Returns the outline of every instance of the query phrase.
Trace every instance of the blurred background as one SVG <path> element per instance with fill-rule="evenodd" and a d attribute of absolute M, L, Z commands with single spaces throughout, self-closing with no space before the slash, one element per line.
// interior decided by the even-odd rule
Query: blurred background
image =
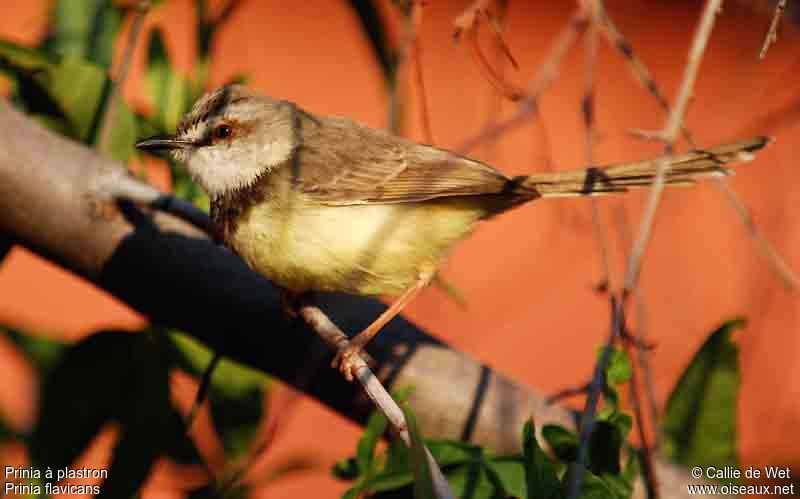
<path fill-rule="evenodd" d="M 740 351 L 741 384 L 737 401 L 737 428 L 741 466 L 790 465 L 800 470 L 800 361 L 800 294 L 787 288 L 766 261 L 720 190 L 709 184 L 666 192 L 645 259 L 640 288 L 647 314 L 633 319 L 655 345 L 651 358 L 655 396 L 661 407 L 692 356 L 713 330 L 725 321 L 742 315 L 748 324 L 734 335 Z M 523 384 L 548 394 L 586 383 L 608 329 L 608 301 L 593 289 L 603 276 L 587 199 L 532 203 L 483 225 L 472 238 L 457 247 L 442 272 L 467 304 L 462 306 L 441 288 L 430 287 L 407 310 L 408 319 Z M 164 0 L 147 14 L 124 86 L 125 103 L 147 116 L 170 116 L 155 99 L 146 65 L 154 56 L 152 29 L 160 29 L 165 53 L 178 75 L 196 75 L 198 63 L 207 64 L 207 89 L 242 78 L 254 89 L 318 113 L 346 116 L 375 127 L 397 126 L 401 134 L 424 142 L 419 91 L 408 65 L 401 65 L 395 90 L 390 88 L 354 7 L 343 1 L 292 2 L 243 0 L 217 30 L 205 60 L 197 42 L 198 11 L 193 0 Z M 728 2 L 720 16 L 702 64 L 686 123 L 702 147 L 765 133 L 777 140 L 752 163 L 740 167 L 729 182 L 751 210 L 760 229 L 794 271 L 800 271 L 800 222 L 793 212 L 800 202 L 795 179 L 797 142 L 800 137 L 800 53 L 789 10 L 778 40 L 762 62 L 757 57 L 773 12 L 768 2 Z M 16 246 L 0 266 L 0 324 L 49 340 L 72 344 L 100 329 L 138 330 L 146 325 L 142 317 L 84 281 Z M 454 20 L 471 4 L 466 1 L 427 1 L 417 37 L 433 144 L 456 150 L 487 123 L 512 115 L 517 105 L 502 98 L 477 67 L 467 44 L 454 41 Z M 586 165 L 581 103 L 586 68 L 582 42 L 563 61 L 557 78 L 540 99 L 540 124 L 533 120 L 470 152 L 511 175 Z M 360 429 L 312 401 L 299 400 L 284 420 L 262 463 L 265 470 L 297 465 L 299 472 L 269 480 L 255 497 L 339 497 L 348 485 L 330 477 L 330 465 L 353 452 Z M 629 131 L 661 129 L 666 115 L 633 76 L 619 52 L 601 40 L 595 74 L 596 164 L 633 160 L 658 155 L 663 146 L 633 137 Z M 669 98 L 676 93 L 703 1 L 608 1 L 606 9 Z M 574 11 L 572 2 L 509 1 L 505 15 L 504 38 L 520 69 L 514 69 L 498 48 L 487 42 L 489 57 L 507 79 L 524 87 L 537 72 L 552 42 Z M 35 425 L 40 371 L 10 335 L 0 336 L 0 413 L 6 426 L 23 433 Z M 0 9 L 0 39 L 33 47 L 53 33 L 53 7 L 71 2 L 5 2 Z M 599 201 L 608 236 L 612 287 L 620 285 L 631 236 L 619 228 L 622 213 L 629 228 L 637 227 L 646 192 Z M 210 463 L 220 463 L 227 444 L 214 432 L 207 406 L 198 415 L 195 443 Z M 181 475 L 163 460 L 141 497 L 181 497 Z M 406 35 L 403 14 L 388 0 L 374 2 L 387 22 L 387 42 L 400 47 Z M 152 159 L 132 158 L 133 167 L 161 189 L 173 189 L 169 165 Z M 114 430 L 109 427 L 80 459 L 97 467 L 110 459 Z M 188 410 L 199 382 L 177 371 L 171 375 L 173 398 Z M 25 447 L 11 443 L 0 447 L 1 464 L 26 464 Z M 273 383 L 263 404 L 292 398 Z M 110 71 L 118 71 L 124 44 L 115 43 Z M 121 17 L 119 41 L 129 32 L 133 16 L 130 12 Z M 206 16 L 219 16 L 227 2 L 209 1 Z M 11 80 L 0 79 L 4 94 L 13 89 Z M 263 417 L 256 432 L 264 432 L 269 418 Z M 581 397 L 564 402 L 582 408 Z M 481 41 L 493 41 L 484 28 Z"/>

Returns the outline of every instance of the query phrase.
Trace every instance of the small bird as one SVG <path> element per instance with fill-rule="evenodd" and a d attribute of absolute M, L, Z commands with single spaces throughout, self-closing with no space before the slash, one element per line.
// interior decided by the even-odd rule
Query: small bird
<path fill-rule="evenodd" d="M 487 164 L 429 145 L 420 144 L 343 118 L 317 115 L 303 110 L 294 103 L 257 94 L 240 85 L 228 85 L 203 95 L 180 123 L 174 136 L 149 138 L 136 143 L 137 148 L 148 151 L 167 150 L 175 160 L 185 165 L 194 180 L 208 193 L 211 201 L 211 216 L 224 243 L 256 271 L 268 277 L 290 297 L 312 291 L 399 296 L 395 302 L 336 356 L 334 362 L 348 379 L 352 379 L 354 355 L 431 282 L 441 262 L 455 243 L 467 237 L 479 222 L 527 202 L 542 198 L 613 194 L 652 184 L 659 164 L 667 161 L 667 185 L 691 184 L 694 179 L 727 174 L 726 163 L 749 160 L 769 141 L 763 136 L 711 149 L 646 161 L 577 170 L 509 177 Z"/>

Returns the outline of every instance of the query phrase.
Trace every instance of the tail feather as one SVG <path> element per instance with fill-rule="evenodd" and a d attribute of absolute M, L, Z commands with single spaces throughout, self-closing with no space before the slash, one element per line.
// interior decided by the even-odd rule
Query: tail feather
<path fill-rule="evenodd" d="M 527 177 L 521 182 L 521 186 L 528 190 L 534 190 L 543 197 L 602 195 L 624 192 L 631 188 L 645 187 L 651 185 L 654 180 L 660 164 L 665 161 L 669 168 L 666 174 L 666 184 L 671 185 L 691 185 L 698 179 L 728 175 L 733 173 L 726 165 L 730 163 L 751 161 L 755 157 L 754 153 L 767 145 L 770 140 L 766 137 L 756 137 L 751 139 L 706 150 L 697 150 L 682 155 L 666 156 L 644 161 L 570 171 L 534 174 Z"/>

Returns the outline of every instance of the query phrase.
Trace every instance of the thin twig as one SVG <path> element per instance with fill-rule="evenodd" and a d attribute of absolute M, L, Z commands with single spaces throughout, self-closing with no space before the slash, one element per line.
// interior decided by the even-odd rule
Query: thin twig
<path fill-rule="evenodd" d="M 770 267 L 783 282 L 787 289 L 794 291 L 800 289 L 798 285 L 799 280 L 789 268 L 780 254 L 763 234 L 754 222 L 749 214 L 749 210 L 743 202 L 739 201 L 732 189 L 727 178 L 715 178 L 716 185 L 723 191 L 761 253 L 767 260 Z M 668 101 L 659 88 L 648 69 L 635 53 L 632 46 L 618 29 L 605 11 L 601 9 L 601 17 L 603 30 L 610 43 L 620 51 L 635 76 L 656 100 L 662 109 L 669 113 L 670 109 Z M 697 144 L 689 130 L 685 125 L 681 125 L 682 134 L 693 149 L 697 149 Z M 765 127 L 758 127 L 760 130 Z"/>
<path fill-rule="evenodd" d="M 650 349 L 638 345 L 636 349 L 637 354 L 636 359 L 643 376 L 645 397 L 646 396 L 650 421 L 656 435 L 652 450 L 659 450 L 661 443 L 661 427 L 653 377 L 653 371 L 650 362 Z M 635 290 L 631 297 L 634 306 L 636 327 L 635 332 L 635 338 L 640 345 L 647 344 L 647 308 L 642 294 L 639 290 Z M 623 247 L 630 251 L 631 244 L 629 226 L 626 210 L 623 205 L 618 205 L 617 210 L 619 234 Z M 631 399 L 639 397 L 639 392 L 631 387 Z M 642 425 L 643 421 L 637 419 L 637 425 Z"/>
<path fill-rule="evenodd" d="M 608 366 L 613 345 L 622 329 L 623 317 L 623 307 L 618 299 L 612 293 L 610 297 L 611 309 L 611 323 L 610 332 L 600 359 L 596 365 L 592 379 L 589 385 L 588 395 L 581 418 L 578 453 L 576 459 L 572 464 L 572 477 L 569 484 L 569 499 L 579 499 L 583 478 L 586 468 L 586 462 L 588 455 L 588 445 L 596 420 L 594 416 L 596 412 L 602 390 L 606 382 L 606 371 Z"/>
<path fill-rule="evenodd" d="M 385 416 L 394 430 L 407 446 L 411 447 L 411 440 L 410 435 L 403 412 L 368 366 L 362 357 L 358 355 L 353 357 L 355 379 L 360 383 L 368 397 Z M 349 344 L 349 339 L 330 319 L 320 308 L 304 300 L 298 307 L 298 314 L 325 342 L 333 350 L 337 352 L 344 350 Z M 426 447 L 426 452 L 435 488 L 442 494 L 437 497 L 449 498 L 454 496 L 441 470 Z"/>
<path fill-rule="evenodd" d="M 510 118 L 487 127 L 480 131 L 474 136 L 466 140 L 456 150 L 462 153 L 469 151 L 484 142 L 494 140 L 511 129 L 522 124 L 531 115 L 536 112 L 538 98 L 542 91 L 548 87 L 557 76 L 561 62 L 578 37 L 587 28 L 587 20 L 584 10 L 579 8 L 572 16 L 570 20 L 557 37 L 551 48 L 547 58 L 540 67 L 539 71 L 529 85 L 524 99 L 520 102 L 517 110 Z"/>
<path fill-rule="evenodd" d="M 660 89 L 650 72 L 645 65 L 633 50 L 632 45 L 615 25 L 604 8 L 602 1 L 598 0 L 599 5 L 601 26 L 603 33 L 611 45 L 613 46 L 620 52 L 636 78 L 642 85 L 656 100 L 662 109 L 669 114 L 670 106 L 668 101 Z M 696 148 L 694 139 L 687 127 L 682 126 L 682 131 L 685 138 L 692 148 Z"/>
<path fill-rule="evenodd" d="M 730 186 L 724 179 L 716 179 L 715 184 L 723 193 L 734 208 L 751 236 L 755 241 L 759 250 L 764 256 L 775 274 L 779 276 L 787 290 L 792 291 L 797 291 L 800 287 L 800 281 L 788 265 L 780 254 L 763 235 L 756 224 L 749 209 L 744 204 Z"/>
<path fill-rule="evenodd" d="M 655 135 L 666 143 L 665 152 L 671 155 L 674 142 L 681 127 L 693 90 L 700 64 L 713 28 L 717 13 L 721 7 L 723 0 L 707 0 L 701 20 L 694 36 L 682 82 L 675 105 L 671 111 L 664 129 Z M 651 234 L 656 211 L 659 205 L 668 167 L 667 161 L 663 161 L 658 167 L 656 175 L 640 226 L 639 233 L 630 255 L 623 284 L 623 293 L 627 294 L 634 288 L 639 275 L 642 258 Z"/>
<path fill-rule="evenodd" d="M 766 35 L 758 58 L 763 60 L 770 46 L 777 41 L 777 31 L 781 17 L 788 3 L 788 0 L 778 0 L 769 29 Z"/>
<path fill-rule="evenodd" d="M 553 404 L 561 401 L 567 398 L 587 394 L 590 387 L 589 383 L 579 386 L 575 387 L 571 387 L 563 389 L 547 397 L 546 402 L 549 404 Z"/>
<path fill-rule="evenodd" d="M 422 133 L 425 142 L 432 145 L 434 142 L 430 121 L 430 117 L 421 59 L 421 47 L 419 41 L 419 32 L 422 22 L 423 9 L 424 5 L 423 0 L 415 0 L 412 4 L 410 12 L 407 19 L 407 40 L 403 54 L 410 53 L 412 77 L 416 87 Z M 401 60 L 406 59 L 401 56 Z"/>
<path fill-rule="evenodd" d="M 112 131 L 115 125 L 123 87 L 127 77 L 131 64 L 135 46 L 144 24 L 144 20 L 151 6 L 151 0 L 142 0 L 136 6 L 133 20 L 117 75 L 112 82 L 112 88 L 100 123 L 98 145 L 99 150 L 105 153 L 109 153 L 111 145 Z"/>
<path fill-rule="evenodd" d="M 642 460 L 642 468 L 645 486 L 647 490 L 647 497 L 652 499 L 658 496 L 658 482 L 654 467 L 652 450 L 648 443 L 643 414 L 639 398 L 638 375 L 635 366 L 631 371 L 631 377 L 629 383 L 629 387 L 631 395 L 630 402 L 634 414 L 639 435 Z M 642 349 L 638 349 L 630 342 L 622 342 L 625 346 L 628 357 L 632 359 L 634 358 L 635 351 L 642 352 Z"/>
<path fill-rule="evenodd" d="M 594 78 L 597 61 L 599 12 L 599 0 L 584 0 L 581 7 L 587 11 L 590 20 L 585 39 L 585 81 L 584 94 L 581 107 L 585 131 L 586 164 L 590 167 L 594 164 L 594 157 L 593 153 L 595 136 L 594 119 Z M 601 293 L 609 289 L 611 275 L 608 252 L 608 243 L 605 230 L 602 223 L 598 202 L 595 197 L 591 197 L 590 202 L 592 226 L 601 260 L 601 279 L 596 287 Z"/>
<path fill-rule="evenodd" d="M 215 351 L 211 360 L 205 369 L 202 375 L 198 390 L 188 415 L 185 419 L 186 434 L 188 434 L 191 430 L 196 418 L 202 404 L 207 398 L 208 392 L 211 384 L 211 380 L 213 373 L 221 360 L 222 356 L 219 352 Z"/>
<path fill-rule="evenodd" d="M 487 81 L 505 98 L 515 102 L 526 96 L 524 89 L 513 82 L 505 78 L 503 74 L 489 62 L 482 49 L 478 40 L 478 32 L 480 21 L 484 20 L 492 31 L 496 42 L 502 50 L 503 54 L 515 69 L 518 65 L 502 35 L 501 23 L 489 8 L 492 0 L 477 0 L 457 17 L 454 23 L 456 27 L 454 35 L 455 40 L 464 38 L 479 70 Z"/>
<path fill-rule="evenodd" d="M 638 236 L 629 257 L 622 292 L 619 297 L 611 296 L 612 318 L 611 331 L 602 356 L 596 367 L 586 404 L 582 414 L 579 447 L 569 491 L 570 499 L 579 498 L 584 473 L 589 441 L 595 422 L 595 414 L 601 391 L 605 381 L 605 370 L 608 364 L 611 348 L 617 338 L 621 337 L 625 322 L 624 317 L 625 301 L 636 285 L 643 255 L 651 234 L 654 219 L 665 183 L 666 175 L 669 166 L 667 156 L 659 161 L 656 175 L 640 227 Z M 664 128 L 656 136 L 665 142 L 665 153 L 671 156 L 677 133 L 681 128 L 697 75 L 698 70 L 718 12 L 723 0 L 708 0 L 693 40 L 678 97 Z M 657 492 L 655 484 L 651 481 L 648 485 L 648 491 L 653 493 L 650 499 L 655 499 Z"/>

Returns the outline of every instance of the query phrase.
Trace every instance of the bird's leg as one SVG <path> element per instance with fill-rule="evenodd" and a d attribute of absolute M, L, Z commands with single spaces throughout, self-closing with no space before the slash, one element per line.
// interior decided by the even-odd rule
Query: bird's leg
<path fill-rule="evenodd" d="M 389 322 L 403 310 L 433 279 L 435 272 L 421 272 L 417 281 L 408 289 L 388 308 L 364 330 L 350 340 L 349 344 L 337 353 L 332 363 L 332 367 L 339 369 L 348 381 L 352 381 L 354 373 L 354 357 L 359 355 L 368 342 Z"/>
<path fill-rule="evenodd" d="M 302 293 L 299 293 L 282 288 L 280 288 L 280 299 L 282 310 L 286 319 L 293 319 L 299 317 L 298 309 Z"/>

